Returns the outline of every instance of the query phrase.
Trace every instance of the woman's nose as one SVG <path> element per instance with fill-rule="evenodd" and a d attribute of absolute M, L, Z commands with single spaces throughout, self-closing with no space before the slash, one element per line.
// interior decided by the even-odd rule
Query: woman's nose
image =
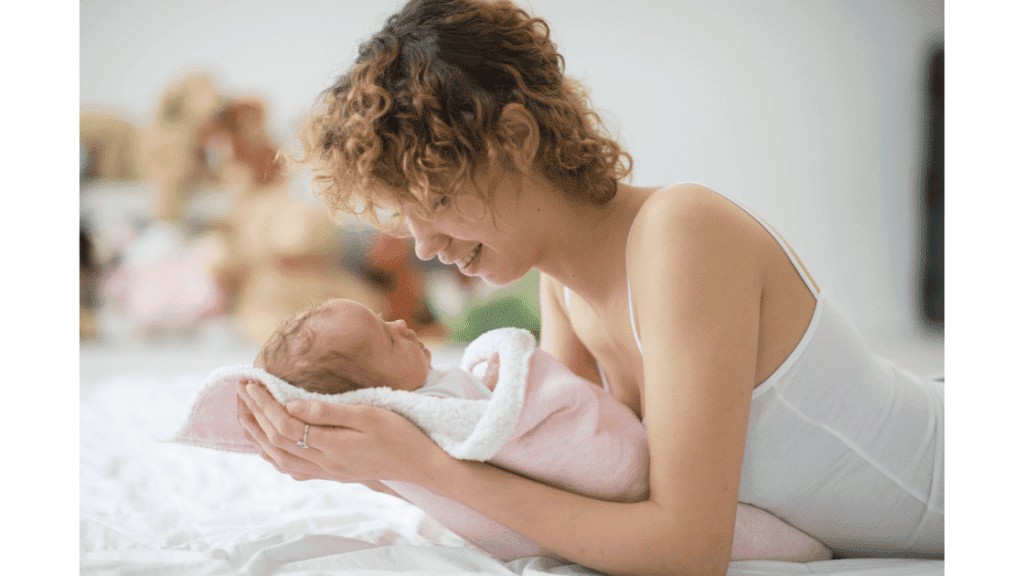
<path fill-rule="evenodd" d="M 410 216 L 407 219 L 407 226 L 415 241 L 415 251 L 417 256 L 420 260 L 427 261 L 433 258 L 449 244 L 450 238 L 433 230 L 431 225 L 414 217 Z"/>

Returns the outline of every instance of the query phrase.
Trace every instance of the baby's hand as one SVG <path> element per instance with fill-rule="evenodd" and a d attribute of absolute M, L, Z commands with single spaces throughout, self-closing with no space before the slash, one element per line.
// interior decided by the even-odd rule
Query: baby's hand
<path fill-rule="evenodd" d="M 484 375 L 482 381 L 486 387 L 492 391 L 494 390 L 498 381 L 500 370 L 500 364 L 499 355 L 496 351 L 490 358 Z"/>

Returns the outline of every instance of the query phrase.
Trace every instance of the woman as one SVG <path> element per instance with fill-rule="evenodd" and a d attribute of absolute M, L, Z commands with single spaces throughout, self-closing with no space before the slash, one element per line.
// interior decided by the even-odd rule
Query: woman
<path fill-rule="evenodd" d="M 283 408 L 259 387 L 240 388 L 240 419 L 270 463 L 294 477 L 350 481 L 405 480 L 470 506 L 565 558 L 610 573 L 724 574 L 728 565 L 737 500 L 766 509 L 845 555 L 941 556 L 943 552 L 942 389 L 873 356 L 846 320 L 831 305 L 783 240 L 757 217 L 718 193 L 696 184 L 643 188 L 623 184 L 631 159 L 603 130 L 578 86 L 565 77 L 545 23 L 506 2 L 411 1 L 362 47 L 355 66 L 324 94 L 307 130 L 307 153 L 318 165 L 322 196 L 333 209 L 345 211 L 392 209 L 411 231 L 420 259 L 436 257 L 494 285 L 512 282 L 536 267 L 541 273 L 542 347 L 582 376 L 601 383 L 645 421 L 650 445 L 650 499 L 634 504 L 601 502 L 551 488 L 485 464 L 452 460 L 404 418 L 383 410 L 300 402 Z"/>

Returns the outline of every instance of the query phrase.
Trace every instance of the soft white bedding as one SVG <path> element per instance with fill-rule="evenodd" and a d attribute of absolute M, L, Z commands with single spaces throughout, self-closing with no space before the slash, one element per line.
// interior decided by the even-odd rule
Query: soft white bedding
<path fill-rule="evenodd" d="M 141 362 L 138 355 L 125 358 L 132 366 L 119 372 L 106 365 L 118 356 L 83 357 L 81 401 L 81 469 L 80 562 L 82 575 L 248 575 L 428 575 L 481 574 L 492 575 L 600 574 L 582 567 L 537 557 L 505 563 L 488 557 L 408 503 L 361 487 L 320 481 L 296 482 L 257 457 L 156 441 L 155 437 L 181 419 L 191 394 L 213 366 L 239 360 L 227 357 L 213 364 L 194 361 L 194 355 L 184 351 L 157 362 Z M 943 574 L 943 561 L 852 559 L 802 564 L 760 561 L 733 562 L 729 570 L 731 576 L 821 574 L 852 576 Z M 457 357 L 457 350 L 440 353 L 442 363 Z"/>

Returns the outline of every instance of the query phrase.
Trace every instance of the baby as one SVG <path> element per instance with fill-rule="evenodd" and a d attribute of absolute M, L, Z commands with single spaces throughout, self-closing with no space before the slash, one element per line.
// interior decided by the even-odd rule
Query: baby
<path fill-rule="evenodd" d="M 297 387 L 316 393 L 338 394 L 363 388 L 378 387 L 409 391 L 435 396 L 478 400 L 490 398 L 496 381 L 496 369 L 492 363 L 478 363 L 474 374 L 454 366 L 432 367 L 430 351 L 407 326 L 404 320 L 384 321 L 379 315 L 360 303 L 344 299 L 332 299 L 313 306 L 290 320 L 269 338 L 258 353 L 255 365 Z"/>

